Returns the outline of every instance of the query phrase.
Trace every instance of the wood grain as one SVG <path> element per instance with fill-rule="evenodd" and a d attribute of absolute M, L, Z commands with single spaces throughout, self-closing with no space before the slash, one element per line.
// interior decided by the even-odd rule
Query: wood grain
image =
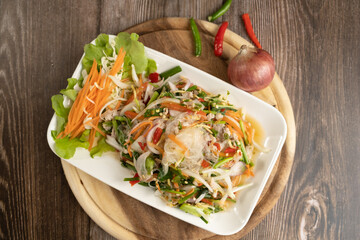
<path fill-rule="evenodd" d="M 273 55 L 278 73 L 283 81 L 293 106 L 297 129 L 297 142 L 295 160 L 288 184 L 275 207 L 256 228 L 243 239 L 359 239 L 360 211 L 360 167 L 358 163 L 360 139 L 359 117 L 360 69 L 360 2 L 356 0 L 343 1 L 339 0 L 320 1 L 312 0 L 282 1 L 260 0 L 251 1 L 233 0 L 230 11 L 216 21 L 229 20 L 229 29 L 247 39 L 240 17 L 242 13 L 249 12 L 256 33 L 263 47 Z M 192 17 L 203 20 L 222 4 L 222 0 L 206 1 L 174 0 L 170 1 L 130 0 L 77 1 L 63 0 L 56 1 L 4 0 L 0 2 L 0 214 L 0 239 L 112 239 L 112 237 L 97 226 L 83 211 L 73 196 L 61 169 L 61 164 L 48 148 L 45 138 L 46 129 L 51 116 L 50 97 L 66 85 L 66 79 L 73 71 L 82 53 L 83 46 L 101 32 L 115 34 L 136 24 L 152 19 L 164 17 Z"/>

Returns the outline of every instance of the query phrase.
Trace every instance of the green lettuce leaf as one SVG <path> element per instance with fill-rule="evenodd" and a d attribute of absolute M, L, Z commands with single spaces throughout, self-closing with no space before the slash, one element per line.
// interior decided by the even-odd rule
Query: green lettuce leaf
<path fill-rule="evenodd" d="M 55 139 L 55 151 L 59 157 L 66 159 L 72 158 L 74 155 L 77 147 L 88 148 L 89 146 L 89 142 L 85 141 L 82 141 L 78 138 L 71 139 L 68 137 L 64 137 L 66 138 L 61 138 Z"/>
<path fill-rule="evenodd" d="M 66 96 L 72 100 L 73 101 L 75 101 L 76 97 L 78 93 L 75 89 L 74 91 L 74 87 L 78 81 L 76 78 L 69 78 L 67 79 L 68 83 L 67 88 L 60 91 L 60 93 Z"/>
<path fill-rule="evenodd" d="M 146 72 L 145 76 L 148 77 L 150 73 L 156 72 L 157 68 L 156 62 L 152 59 L 148 59 L 148 64 L 146 68 Z"/>
<path fill-rule="evenodd" d="M 134 64 L 135 68 L 137 74 L 141 73 L 146 70 L 146 68 L 148 64 L 148 60 L 145 54 L 145 50 L 144 45 L 140 42 L 138 40 L 139 36 L 135 33 L 130 34 L 126 32 L 120 32 L 115 39 L 115 48 L 117 53 L 122 46 L 126 52 L 128 56 L 130 56 L 131 60 L 127 63 L 124 62 L 124 68 L 126 65 L 131 66 L 131 64 Z"/>
<path fill-rule="evenodd" d="M 73 101 L 75 101 L 76 97 L 78 93 L 76 90 L 72 89 L 64 89 L 60 91 L 60 93 L 66 96 L 72 100 Z"/>
<path fill-rule="evenodd" d="M 52 102 L 52 107 L 54 110 L 57 116 L 61 117 L 65 119 L 67 119 L 70 109 L 71 108 L 68 108 L 64 107 L 63 103 L 64 99 L 62 95 L 61 94 L 57 94 L 57 95 L 52 96 L 51 100 Z"/>
<path fill-rule="evenodd" d="M 115 148 L 106 143 L 104 136 L 97 142 L 97 145 L 91 149 L 90 154 L 90 155 L 92 158 L 96 156 L 100 156 L 105 152 L 111 151 L 115 151 Z"/>
<path fill-rule="evenodd" d="M 113 54 L 113 50 L 110 44 L 109 43 L 109 36 L 105 34 L 100 34 L 95 40 L 95 45 L 90 43 L 91 44 L 86 44 L 84 48 L 85 55 L 82 61 L 82 65 L 84 69 L 88 72 L 89 72 L 93 63 L 94 58 L 100 67 L 101 65 L 101 58 L 106 54 L 107 56 L 111 56 Z"/>

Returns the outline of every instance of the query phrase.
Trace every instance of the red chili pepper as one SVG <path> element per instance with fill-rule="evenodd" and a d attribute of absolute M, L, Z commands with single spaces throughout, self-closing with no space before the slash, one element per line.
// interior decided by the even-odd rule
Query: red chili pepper
<path fill-rule="evenodd" d="M 132 186 L 141 181 L 139 180 L 135 180 L 133 181 L 129 181 L 129 182 L 131 185 Z M 134 178 L 139 177 L 138 173 L 137 172 L 134 176 Z"/>
<path fill-rule="evenodd" d="M 214 143 L 213 145 L 217 147 L 218 151 L 220 151 L 221 147 L 219 143 Z"/>
<path fill-rule="evenodd" d="M 245 28 L 249 37 L 254 44 L 255 44 L 257 48 L 262 49 L 262 47 L 259 42 L 254 32 L 249 15 L 249 14 L 246 13 L 242 15 L 242 18 L 244 22 L 245 26 Z"/>
<path fill-rule="evenodd" d="M 155 72 L 153 74 L 152 72 L 149 76 L 149 80 L 150 78 L 151 83 L 157 83 L 159 80 L 159 74 Z"/>
<path fill-rule="evenodd" d="M 213 202 L 210 200 L 205 198 L 204 197 L 201 201 L 209 205 L 213 205 Z"/>
<path fill-rule="evenodd" d="M 163 131 L 164 130 L 159 127 L 155 130 L 153 138 L 153 143 L 156 144 L 157 144 L 162 134 Z"/>
<path fill-rule="evenodd" d="M 210 165 L 210 163 L 205 160 L 203 160 L 201 164 L 202 167 L 205 168 L 209 167 Z"/>
<path fill-rule="evenodd" d="M 236 153 L 237 149 L 238 148 L 233 148 L 230 147 L 226 148 L 224 152 L 226 153 L 230 153 L 231 154 Z"/>
<path fill-rule="evenodd" d="M 218 31 L 215 37 L 214 46 L 214 52 L 216 56 L 221 56 L 223 51 L 223 42 L 224 36 L 227 26 L 228 28 L 228 23 L 226 20 L 225 23 L 224 21 L 218 30 Z"/>
<path fill-rule="evenodd" d="M 144 151 L 147 145 L 146 143 L 138 142 L 139 145 L 142 150 Z"/>
<path fill-rule="evenodd" d="M 201 102 L 205 102 L 206 101 L 202 98 L 197 99 Z"/>

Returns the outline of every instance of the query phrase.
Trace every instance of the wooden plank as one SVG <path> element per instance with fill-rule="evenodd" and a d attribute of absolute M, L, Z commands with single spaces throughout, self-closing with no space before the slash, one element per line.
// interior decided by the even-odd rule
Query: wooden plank
<path fill-rule="evenodd" d="M 97 3 L 90 4 L 84 1 L 60 1 L 56 2 L 42 1 L 1 1 L 0 14 L 1 18 L 0 75 L 1 80 L 0 101 L 0 150 L 1 154 L 0 167 L 0 239 L 57 239 L 61 238 L 80 239 L 89 237 L 89 219 L 78 204 L 67 186 L 59 160 L 49 150 L 45 136 L 47 124 L 53 113 L 50 103 L 50 97 L 66 86 L 66 80 L 72 72 L 83 52 L 82 48 L 84 44 L 97 35 L 98 9 Z M 86 16 L 86 21 L 81 20 Z"/>

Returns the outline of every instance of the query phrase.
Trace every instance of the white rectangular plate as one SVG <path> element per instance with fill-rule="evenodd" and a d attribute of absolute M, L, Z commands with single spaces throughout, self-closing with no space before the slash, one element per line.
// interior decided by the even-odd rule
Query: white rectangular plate
<path fill-rule="evenodd" d="M 154 195 L 154 190 L 149 188 L 138 185 L 132 187 L 128 182 L 122 181 L 126 177 L 132 177 L 129 170 L 121 166 L 118 153 L 107 153 L 100 157 L 91 158 L 87 150 L 78 148 L 74 157 L 66 161 L 95 178 L 124 193 L 138 200 L 184 221 L 214 233 L 222 235 L 228 235 L 233 234 L 239 231 L 245 226 L 251 215 L 276 161 L 279 155 L 287 134 L 287 128 L 285 120 L 279 111 L 270 105 L 243 91 L 215 77 L 185 63 L 149 48 L 146 48 L 146 53 L 148 57 L 155 60 L 158 65 L 158 73 L 179 65 L 182 69 L 181 75 L 189 79 L 193 83 L 212 93 L 223 93 L 230 92 L 229 101 L 237 107 L 241 107 L 245 109 L 246 113 L 256 119 L 261 125 L 265 133 L 265 146 L 272 149 L 270 153 L 261 154 L 257 161 L 254 169 L 255 177 L 252 178 L 253 185 L 239 193 L 237 201 L 233 208 L 226 211 L 210 215 L 209 224 L 204 223 L 201 219 L 192 215 L 186 213 L 178 209 L 167 206 L 164 201 Z M 47 135 L 48 143 L 54 152 L 54 141 L 51 136 L 51 130 L 54 130 L 56 126 L 56 116 L 54 115 L 49 125 Z M 81 59 L 72 77 L 79 78 L 81 69 Z"/>

